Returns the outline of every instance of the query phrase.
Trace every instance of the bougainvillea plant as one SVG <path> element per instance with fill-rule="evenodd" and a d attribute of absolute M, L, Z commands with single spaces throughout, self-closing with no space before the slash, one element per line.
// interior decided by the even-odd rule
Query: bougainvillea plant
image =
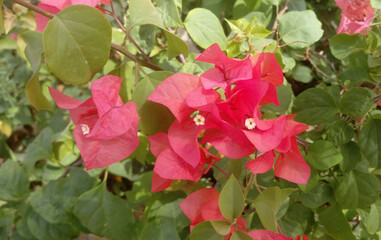
<path fill-rule="evenodd" d="M 0 239 L 33 240 L 69 239 L 164 240 L 294 240 L 335 239 L 340 240 L 381 239 L 381 210 L 380 187 L 381 163 L 381 3 L 377 0 L 215 0 L 0 0 Z"/>

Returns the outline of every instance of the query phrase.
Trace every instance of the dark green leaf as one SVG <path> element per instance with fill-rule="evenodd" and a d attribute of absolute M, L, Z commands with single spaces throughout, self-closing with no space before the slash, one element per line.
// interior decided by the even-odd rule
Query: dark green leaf
<path fill-rule="evenodd" d="M 25 41 L 26 45 L 25 51 L 25 55 L 30 63 L 32 67 L 33 72 L 35 73 L 39 71 L 41 63 L 41 56 L 44 50 L 43 48 L 42 39 L 42 35 L 40 32 L 32 31 L 28 31 L 21 34 L 20 37 Z"/>
<path fill-rule="evenodd" d="M 27 175 L 19 164 L 11 160 L 8 160 L 2 164 L 0 168 L 0 199 L 6 201 L 19 201 L 23 199 L 28 195 L 29 191 L 29 183 Z"/>
<path fill-rule="evenodd" d="M 369 161 L 370 165 L 376 168 L 381 168 L 381 119 L 371 119 L 363 125 L 360 131 L 359 136 L 359 144 L 361 152 L 365 158 Z"/>
<path fill-rule="evenodd" d="M 112 239 L 124 239 L 130 234 L 129 232 L 133 230 L 132 225 L 133 219 L 133 215 L 131 210 L 125 201 L 107 191 L 105 184 L 100 184 L 99 186 L 82 194 L 77 201 L 74 208 L 74 213 L 85 227 L 95 234 Z"/>
<path fill-rule="evenodd" d="M 325 170 L 330 168 L 341 162 L 343 158 L 339 151 L 329 142 L 324 140 L 320 140 L 315 142 L 309 146 L 306 161 L 313 167 L 318 170 Z"/>
<path fill-rule="evenodd" d="M 278 17 L 279 27 L 279 34 L 282 39 L 285 43 L 292 43 L 290 47 L 297 48 L 303 48 L 307 47 L 316 42 L 322 37 L 323 33 L 321 22 L 319 21 L 314 12 L 310 10 L 304 11 L 294 11 L 288 12 L 282 16 Z M 292 42 L 297 41 L 303 41 L 301 42 L 293 43 Z"/>
<path fill-rule="evenodd" d="M 78 232 L 72 225 L 68 224 L 52 224 L 46 221 L 36 212 L 32 211 L 28 217 L 27 221 L 28 227 L 33 236 L 40 240 L 53 240 L 51 239 L 60 240 L 70 240 L 77 236 Z"/>
<path fill-rule="evenodd" d="M 329 126 L 328 131 L 328 139 L 332 142 L 337 145 L 341 145 L 346 143 L 348 142 L 354 137 L 355 133 L 354 128 L 350 125 L 344 120 L 343 119 L 339 119 Z"/>
<path fill-rule="evenodd" d="M 205 49 L 216 42 L 222 50 L 226 50 L 227 46 L 227 40 L 223 29 L 217 17 L 213 13 L 206 9 L 200 8 L 195 8 L 190 11 L 184 21 L 185 27 L 191 37 L 196 44 Z"/>
<path fill-rule="evenodd" d="M 337 201 L 342 207 L 346 209 L 365 208 L 376 201 L 379 193 L 379 183 L 378 178 L 373 175 L 367 173 L 353 172 L 352 171 L 339 180 L 339 184 L 335 192 L 335 196 Z"/>
<path fill-rule="evenodd" d="M 50 158 L 52 155 L 52 150 L 53 132 L 51 128 L 47 127 L 40 132 L 40 133 L 33 141 L 33 142 L 29 144 L 25 152 L 25 157 L 24 155 L 23 163 L 28 170 L 30 170 L 34 167 L 35 163 L 39 160 L 46 159 Z"/>
<path fill-rule="evenodd" d="M 176 230 L 176 228 L 174 224 L 167 220 L 163 218 L 159 218 L 152 221 L 145 225 L 138 239 L 141 240 L 170 240 L 180 240 L 180 238 Z"/>
<path fill-rule="evenodd" d="M 294 105 L 294 111 L 297 115 L 295 119 L 296 121 L 300 121 L 309 124 L 318 124 L 325 123 L 332 119 L 338 113 L 338 109 L 335 102 L 333 98 L 330 94 L 323 90 L 318 88 L 312 88 L 306 90 L 297 96 Z"/>
<path fill-rule="evenodd" d="M 93 7 L 82 5 L 76 5 L 67 7 L 58 13 L 48 24 L 43 33 L 43 42 L 47 64 L 51 71 L 61 80 L 68 83 L 77 84 L 83 84 L 89 82 L 98 71 L 100 71 L 108 59 L 110 54 L 111 42 L 111 25 L 104 15 L 97 9 Z"/>
<path fill-rule="evenodd" d="M 339 205 L 338 204 L 334 204 L 327 208 L 319 214 L 319 221 L 326 229 L 328 234 L 332 236 L 336 240 L 354 240 L 356 239 L 352 232 L 352 230 L 341 209 Z"/>
<path fill-rule="evenodd" d="M 328 202 L 330 202 L 335 199 L 334 198 L 334 194 L 332 188 L 328 185 L 321 182 L 319 182 L 312 190 L 306 193 L 301 193 L 300 197 L 303 204 L 308 207 L 314 209 L 312 208 L 317 208 Z"/>
<path fill-rule="evenodd" d="M 219 234 L 218 234 L 212 225 L 209 221 L 205 221 L 196 225 L 193 229 L 190 236 L 190 240 L 206 240 L 204 239 L 213 240 L 223 240 L 224 238 L 225 237 Z"/>
<path fill-rule="evenodd" d="M 365 36 L 362 34 L 358 33 L 353 35 L 350 35 L 343 33 L 335 35 L 329 40 L 331 52 L 334 56 L 339 59 L 343 59 L 354 53 L 359 52 L 364 50 L 366 45 L 365 40 Z"/>
<path fill-rule="evenodd" d="M 344 161 L 340 162 L 340 169 L 345 172 L 346 171 L 348 171 L 354 169 L 361 160 L 361 157 L 360 150 L 357 144 L 356 143 L 351 141 L 341 146 L 340 147 L 340 151 L 343 157 L 343 160 Z"/>
<path fill-rule="evenodd" d="M 381 211 L 380 213 L 376 205 L 377 204 L 372 204 L 369 212 L 366 211 L 362 209 L 357 209 L 358 213 L 359 212 L 361 219 L 365 226 L 367 230 L 370 234 L 375 234 L 378 230 L 380 227 L 380 222 L 379 222 L 381 215 L 380 217 Z"/>
<path fill-rule="evenodd" d="M 233 174 L 232 174 L 227 182 L 224 186 L 221 192 L 219 199 L 219 207 L 223 216 L 227 219 L 231 220 L 235 218 L 238 218 L 242 213 L 245 203 L 244 195 L 243 194 L 240 183 L 236 179 Z"/>
<path fill-rule="evenodd" d="M 283 202 L 290 194 L 296 190 L 289 188 L 281 189 L 277 186 L 273 186 L 275 187 L 268 188 L 259 195 L 255 200 L 255 208 L 264 227 L 268 230 L 275 232 L 277 231 L 276 217 L 281 206 Z"/>
<path fill-rule="evenodd" d="M 136 103 L 138 108 L 138 112 L 140 117 L 139 128 L 143 130 L 146 134 L 151 135 L 161 131 L 166 132 L 172 122 L 173 122 L 174 118 L 172 114 L 169 109 L 162 105 L 151 101 L 147 101 L 148 96 L 152 93 L 156 86 L 162 82 L 163 80 L 172 75 L 172 73 L 168 72 L 153 72 L 146 77 L 140 81 L 132 95 L 131 101 Z"/>
<path fill-rule="evenodd" d="M 372 100 L 372 97 L 370 92 L 364 88 L 359 87 L 355 87 L 344 93 L 341 99 L 340 104 L 340 109 L 343 114 L 353 117 L 358 117 L 362 116 L 367 113 L 374 104 Z"/>
<path fill-rule="evenodd" d="M 54 192 L 55 196 L 57 197 L 60 204 L 66 211 L 71 212 L 73 211 L 74 205 L 77 198 L 83 193 L 89 190 L 95 186 L 96 180 L 88 175 L 82 168 L 73 168 L 70 172 L 66 178 L 59 180 L 58 184 L 56 184 L 56 188 Z"/>

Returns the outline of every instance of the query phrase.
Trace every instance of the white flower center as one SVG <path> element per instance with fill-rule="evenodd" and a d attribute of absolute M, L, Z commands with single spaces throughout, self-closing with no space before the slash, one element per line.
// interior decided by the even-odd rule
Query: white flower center
<path fill-rule="evenodd" d="M 85 135 L 89 134 L 90 130 L 89 126 L 86 124 L 81 124 L 81 129 L 83 133 L 83 135 Z"/>
<path fill-rule="evenodd" d="M 250 130 L 254 129 L 256 125 L 253 118 L 247 118 L 245 121 L 245 126 Z"/>
<path fill-rule="evenodd" d="M 198 114 L 193 118 L 193 120 L 197 126 L 204 125 L 205 123 L 205 119 L 202 115 Z"/>

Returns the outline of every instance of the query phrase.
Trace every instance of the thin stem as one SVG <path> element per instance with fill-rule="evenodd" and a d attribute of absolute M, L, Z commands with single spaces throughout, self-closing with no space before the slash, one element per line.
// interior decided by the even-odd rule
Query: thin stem
<path fill-rule="evenodd" d="M 42 15 L 48 18 L 52 19 L 54 16 L 54 15 L 42 9 L 27 2 L 22 0 L 9 0 L 11 1 L 21 5 Z"/>
<path fill-rule="evenodd" d="M 139 69 L 139 65 L 136 61 L 135 66 L 135 86 L 139 85 L 138 84 Z"/>
<path fill-rule="evenodd" d="M 257 174 L 252 174 L 254 175 L 253 180 L 253 185 L 254 185 L 256 189 L 259 193 L 260 195 L 262 193 L 261 189 L 260 189 L 258 184 L 257 181 Z"/>
<path fill-rule="evenodd" d="M 217 169 L 223 174 L 224 174 L 225 177 L 229 178 L 229 175 L 216 165 L 212 165 Z"/>
<path fill-rule="evenodd" d="M 102 183 L 103 182 L 107 183 L 105 182 L 107 182 L 108 174 L 108 170 L 106 167 L 104 174 Z"/>
<path fill-rule="evenodd" d="M 163 69 L 156 65 L 152 63 L 148 62 L 145 61 L 141 59 L 136 57 L 136 56 L 129 52 L 124 49 L 118 45 L 113 43 L 111 44 L 111 48 L 121 53 L 135 62 L 141 64 L 139 65 L 144 66 L 157 71 L 162 71 Z"/>

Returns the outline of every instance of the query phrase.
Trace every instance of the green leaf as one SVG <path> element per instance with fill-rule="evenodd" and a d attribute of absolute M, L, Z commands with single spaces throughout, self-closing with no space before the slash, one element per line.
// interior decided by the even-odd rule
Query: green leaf
<path fill-rule="evenodd" d="M 22 161 L 25 167 L 29 170 L 30 170 L 34 167 L 35 163 L 39 160 L 46 159 L 50 158 L 52 155 L 52 150 L 53 132 L 51 128 L 47 127 L 40 132 L 40 133 L 33 141 L 33 142 L 28 145 L 26 149 L 23 161 Z"/>
<path fill-rule="evenodd" d="M 336 240 L 354 240 L 356 239 L 352 232 L 352 230 L 341 209 L 338 204 L 334 204 L 327 208 L 319 214 L 319 221 L 326 229 L 328 234 L 332 236 Z"/>
<path fill-rule="evenodd" d="M 371 119 L 367 121 L 361 129 L 359 135 L 359 144 L 361 152 L 365 158 L 369 161 L 370 165 L 376 168 L 381 168 L 381 119 Z"/>
<path fill-rule="evenodd" d="M 379 223 L 380 215 L 380 214 L 376 206 L 376 204 L 372 204 L 370 209 L 369 213 L 366 211 L 362 209 L 357 209 L 357 212 L 359 212 L 361 218 L 367 230 L 370 234 L 375 234 L 378 230 L 380 226 L 380 221 Z"/>
<path fill-rule="evenodd" d="M 204 49 L 208 48 L 211 44 L 217 43 L 222 50 L 226 50 L 227 46 L 227 39 L 225 35 L 224 31 L 217 17 L 210 11 L 206 9 L 200 8 L 195 8 L 190 11 L 184 21 L 185 28 L 195 43 Z"/>
<path fill-rule="evenodd" d="M 5 32 L 3 17 L 3 10 L 2 12 L 3 5 L 3 0 L 0 0 L 0 35 L 4 34 Z"/>
<path fill-rule="evenodd" d="M 213 227 L 217 233 L 224 236 L 229 234 L 231 231 L 231 223 L 229 221 L 221 220 L 216 220 L 214 221 L 210 221 L 210 223 Z"/>
<path fill-rule="evenodd" d="M 129 203 L 142 203 L 148 201 L 152 196 L 151 188 L 152 186 L 152 179 L 153 171 L 149 171 L 140 175 L 138 179 L 133 184 L 133 186 L 131 190 L 127 192 L 126 193 Z"/>
<path fill-rule="evenodd" d="M 331 201 L 334 200 L 334 196 L 332 188 L 328 185 L 321 182 L 319 182 L 312 190 L 306 193 L 301 193 L 300 196 L 302 203 L 306 206 L 313 209 L 321 206 L 326 203 Z"/>
<path fill-rule="evenodd" d="M 328 131 L 328 139 L 332 142 L 337 145 L 341 145 L 346 143 L 348 142 L 354 137 L 355 133 L 354 128 L 350 125 L 344 120 L 343 119 L 339 119 L 329 126 Z"/>
<path fill-rule="evenodd" d="M 33 72 L 35 73 L 39 71 L 41 63 L 41 56 L 44 50 L 43 48 L 42 39 L 42 33 L 34 31 L 28 31 L 21 34 L 20 33 L 20 37 L 25 41 L 26 45 L 24 53 L 32 67 Z"/>
<path fill-rule="evenodd" d="M 353 117 L 359 117 L 365 115 L 371 108 L 374 104 L 372 100 L 372 97 L 370 92 L 364 88 L 360 87 L 355 87 L 344 93 L 341 99 L 340 104 L 340 109 L 343 114 Z"/>
<path fill-rule="evenodd" d="M 180 240 L 180 238 L 177 232 L 176 228 L 173 223 L 163 218 L 159 218 L 152 221 L 145 225 L 138 239 L 139 240 L 173 240 Z"/>
<path fill-rule="evenodd" d="M 340 147 L 340 151 L 343 157 L 343 160 L 344 161 L 340 162 L 340 168 L 343 172 L 348 171 L 354 169 L 361 160 L 362 160 L 359 147 L 356 143 L 351 141 L 341 146 Z"/>
<path fill-rule="evenodd" d="M 29 193 L 29 183 L 27 175 L 19 164 L 11 160 L 7 160 L 1 165 L 0 170 L 0 199 L 6 201 L 19 201 L 25 198 Z"/>
<path fill-rule="evenodd" d="M 181 19 L 180 19 L 177 7 L 174 0 L 156 0 L 156 8 L 158 11 L 164 23 L 165 27 L 181 27 L 182 25 Z"/>
<path fill-rule="evenodd" d="M 346 33 L 342 33 L 340 34 L 335 35 L 329 40 L 330 48 L 332 53 L 336 58 L 341 60 L 357 52 L 363 51 L 365 49 L 366 45 L 365 37 L 364 35 L 359 33 L 351 35 L 345 34 Z"/>
<path fill-rule="evenodd" d="M 28 99 L 32 105 L 38 110 L 50 110 L 52 109 L 50 104 L 46 97 L 43 95 L 39 81 L 39 75 L 38 73 L 40 69 L 41 65 L 41 59 L 43 51 L 44 51 L 42 41 L 42 34 L 38 32 L 34 31 L 29 31 L 23 33 L 20 35 L 26 43 L 25 54 L 27 58 L 31 65 L 34 75 L 30 79 L 27 84 L 25 88 L 25 92 Z"/>
<path fill-rule="evenodd" d="M 335 117 L 338 111 L 335 101 L 331 95 L 325 91 L 321 89 L 317 88 L 312 88 L 304 91 L 296 97 L 294 105 L 294 111 L 297 115 L 294 120 L 310 124 L 318 124 L 325 123 Z"/>
<path fill-rule="evenodd" d="M 335 196 L 337 201 L 341 206 L 342 208 L 346 209 L 365 208 L 376 201 L 379 193 L 379 182 L 376 176 L 366 173 L 361 173 L 355 171 L 351 172 L 340 179 L 339 184 L 335 192 Z"/>
<path fill-rule="evenodd" d="M 223 216 L 227 219 L 230 220 L 237 218 L 241 215 L 245 204 L 245 201 L 243 193 L 240 184 L 234 176 L 233 174 L 232 174 L 227 182 L 224 186 L 221 192 L 219 199 L 219 207 Z"/>
<path fill-rule="evenodd" d="M 88 175 L 88 173 L 81 168 L 73 168 L 70 172 L 66 178 L 62 179 L 56 184 L 56 188 L 54 192 L 56 196 L 59 196 L 57 200 L 58 200 L 60 204 L 66 211 L 71 212 L 73 211 L 74 205 L 77 198 L 83 193 L 93 188 L 96 183 L 96 180 Z"/>
<path fill-rule="evenodd" d="M 139 125 L 139 129 L 143 130 L 147 135 L 152 135 L 158 132 L 166 132 L 173 121 L 174 117 L 168 108 L 160 104 L 146 100 L 153 91 L 163 80 L 172 75 L 172 73 L 168 72 L 153 72 L 140 81 L 136 87 L 132 95 L 131 101 L 137 104 L 138 112 L 140 118 Z"/>
<path fill-rule="evenodd" d="M 123 79 L 120 89 L 119 94 L 123 101 L 124 102 L 126 102 L 130 100 L 132 95 L 132 89 L 135 85 L 134 76 L 135 78 L 134 64 L 132 61 L 131 62 L 127 62 L 120 65 L 115 69 L 108 73 L 107 75 L 112 75 L 117 76 Z"/>
<path fill-rule="evenodd" d="M 218 234 L 212 225 L 209 221 L 205 221 L 198 224 L 193 228 L 190 236 L 190 240 L 206 240 L 204 239 L 213 240 L 223 240 L 224 238 L 225 237 L 219 234 Z"/>
<path fill-rule="evenodd" d="M 29 229 L 33 236 L 40 240 L 49 240 L 53 239 L 62 240 L 68 240 L 72 239 L 78 235 L 78 231 L 70 224 L 52 224 L 44 220 L 41 215 L 33 211 L 28 215 L 27 223 Z"/>
<path fill-rule="evenodd" d="M 312 72 L 310 68 L 306 66 L 298 64 L 297 64 L 295 68 L 293 70 L 292 76 L 293 76 L 295 80 L 299 81 L 297 82 L 307 83 L 311 82 L 313 78 L 312 74 L 310 73 Z"/>
<path fill-rule="evenodd" d="M 74 213 L 85 227 L 95 234 L 112 239 L 124 239 L 130 234 L 129 232 L 133 230 L 132 225 L 133 219 L 133 215 L 131 210 L 126 202 L 120 198 L 111 194 L 106 188 L 104 182 L 95 188 L 84 193 L 78 198 L 74 208 Z"/>
<path fill-rule="evenodd" d="M 45 96 L 43 95 L 41 87 L 39 80 L 39 75 L 40 74 L 36 73 L 30 79 L 25 87 L 25 93 L 29 101 L 32 105 L 34 107 L 38 110 L 52 110 L 52 108 L 49 102 Z"/>
<path fill-rule="evenodd" d="M 279 101 L 280 104 L 277 107 L 276 105 L 272 103 L 264 105 L 261 107 L 261 111 L 265 111 L 263 112 L 269 111 L 276 114 L 286 114 L 289 110 L 290 105 L 294 97 L 294 95 L 290 84 L 286 81 L 283 85 L 281 85 L 276 88 Z"/>
<path fill-rule="evenodd" d="M 104 15 L 97 9 L 93 7 L 82 5 L 75 5 L 67 7 L 58 13 L 47 25 L 43 34 L 43 44 L 45 52 L 46 62 L 50 70 L 61 80 L 68 83 L 77 84 L 83 84 L 89 82 L 97 72 L 99 72 L 107 61 L 110 55 L 112 31 L 110 23 Z"/>
<path fill-rule="evenodd" d="M 307 155 L 306 159 L 309 164 L 314 168 L 318 170 L 325 170 L 330 168 L 341 162 L 343 158 L 341 154 L 330 142 L 324 140 L 320 140 L 315 142 L 309 146 Z"/>
<path fill-rule="evenodd" d="M 130 0 L 129 3 L 130 24 L 129 29 L 130 29 L 136 25 L 142 25 L 151 24 L 163 29 L 165 28 L 165 27 L 159 14 L 152 3 L 151 0 Z"/>
<path fill-rule="evenodd" d="M 275 232 L 277 231 L 276 217 L 281 206 L 284 200 L 292 193 L 297 189 L 287 188 L 281 189 L 277 186 L 268 188 L 264 191 L 254 200 L 255 204 L 254 206 L 263 225 L 266 229 Z"/>
<path fill-rule="evenodd" d="M 166 30 L 164 30 L 164 34 L 167 40 L 168 44 L 168 59 L 170 60 L 180 54 L 184 54 L 185 58 L 187 55 L 188 57 L 189 51 L 187 44 L 177 36 L 176 35 L 171 33 Z"/>
<path fill-rule="evenodd" d="M 288 12 L 282 16 L 278 17 L 279 29 L 279 34 L 283 41 L 287 44 L 292 43 L 289 47 L 296 48 L 303 48 L 307 47 L 316 42 L 321 38 L 323 34 L 322 25 L 316 16 L 314 12 L 310 10 L 304 11 L 294 11 Z M 303 42 L 291 43 L 296 41 L 301 41 Z"/>
<path fill-rule="evenodd" d="M 370 0 L 371 4 L 372 7 L 377 9 L 381 9 L 381 1 L 379 0 Z"/>
<path fill-rule="evenodd" d="M 231 240 L 253 240 L 253 238 L 246 233 L 240 230 L 238 230 L 234 232 L 230 239 Z"/>
<path fill-rule="evenodd" d="M 40 188 L 32 194 L 31 200 L 31 204 L 35 212 L 37 212 L 46 221 L 53 224 L 58 223 L 70 223 L 68 215 L 55 194 L 55 190 L 58 185 L 56 181 L 50 181 L 45 188 Z"/>

